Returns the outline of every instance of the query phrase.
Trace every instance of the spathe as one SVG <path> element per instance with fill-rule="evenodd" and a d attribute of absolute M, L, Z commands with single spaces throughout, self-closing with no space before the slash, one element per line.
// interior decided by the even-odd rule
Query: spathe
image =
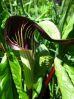
<path fill-rule="evenodd" d="M 23 50 L 28 49 L 26 50 L 31 49 L 32 49 L 32 46 L 30 45 L 34 45 L 31 43 L 35 42 L 34 37 L 34 31 L 37 30 L 43 38 L 56 43 L 61 44 L 74 44 L 74 38 L 69 39 L 65 40 L 52 39 L 44 30 L 44 29 L 39 26 L 38 24 L 26 17 L 20 16 L 12 16 L 8 18 L 5 25 L 5 30 L 4 28 L 5 32 L 4 34 L 5 38 L 5 39 L 9 45 L 9 46 L 15 50 Z"/>

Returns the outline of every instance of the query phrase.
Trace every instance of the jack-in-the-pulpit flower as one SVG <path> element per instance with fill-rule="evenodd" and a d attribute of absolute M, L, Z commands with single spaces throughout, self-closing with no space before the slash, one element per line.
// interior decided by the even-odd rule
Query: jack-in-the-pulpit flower
<path fill-rule="evenodd" d="M 5 27 L 5 34 L 4 32 L 5 39 L 10 47 L 15 50 L 19 50 L 22 63 L 23 63 L 23 69 L 24 73 L 25 81 L 26 84 L 28 89 L 31 89 L 33 85 L 34 80 L 33 78 L 33 74 L 34 62 L 35 64 L 34 59 L 35 61 L 34 53 L 33 53 L 35 48 L 35 44 L 36 42 L 34 38 L 34 34 L 37 33 L 39 33 L 43 38 L 48 40 L 52 42 L 54 42 L 60 44 L 74 44 L 74 38 L 66 40 L 56 39 L 54 37 L 54 39 L 51 37 L 49 32 L 52 32 L 50 31 L 47 32 L 47 29 L 42 29 L 45 28 L 44 25 L 41 27 L 42 26 L 38 24 L 26 17 L 18 16 L 11 16 L 13 17 L 9 17 L 6 22 Z M 45 23 L 46 25 L 46 22 L 45 21 L 40 24 L 44 24 Z M 49 23 L 48 20 L 47 22 Z M 34 32 L 37 31 L 39 32 Z M 54 27 L 54 24 L 53 25 Z M 57 35 L 56 36 L 57 38 Z"/>

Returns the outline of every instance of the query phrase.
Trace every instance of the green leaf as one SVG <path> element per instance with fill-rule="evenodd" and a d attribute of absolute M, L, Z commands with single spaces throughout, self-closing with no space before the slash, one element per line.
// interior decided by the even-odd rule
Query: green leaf
<path fill-rule="evenodd" d="M 7 74 L 3 75 L 3 77 L 0 82 L 0 97 L 4 97 L 2 96 L 5 95 L 5 99 L 9 99 L 7 98 L 13 99 L 13 94 L 10 80 L 10 74 L 9 73 L 5 73 Z M 7 90 L 8 88 L 8 92 Z M 15 98 L 14 97 L 14 99 L 15 99 Z"/>
<path fill-rule="evenodd" d="M 5 52 L 4 56 L 1 61 L 0 66 L 0 75 L 3 74 L 3 73 L 7 67 L 7 62 L 8 64 L 7 59 L 6 53 Z"/>
<path fill-rule="evenodd" d="M 21 67 L 17 59 L 13 53 L 11 53 L 9 60 L 10 68 L 12 73 L 13 79 L 17 89 L 20 90 L 22 89 L 22 85 L 21 72 Z"/>
<path fill-rule="evenodd" d="M 63 15 L 60 17 L 59 24 L 58 24 L 58 27 L 59 27 L 61 33 L 63 30 L 65 23 L 66 23 L 68 17 L 68 14 L 72 5 L 72 2 L 73 0 L 63 0 L 63 2 L 61 7 L 61 14 L 60 15 Z M 66 5 L 67 5 L 67 6 Z M 66 7 L 65 6 L 66 6 Z M 65 10 L 64 9 L 65 9 Z"/>
<path fill-rule="evenodd" d="M 22 75 L 21 75 L 21 67 L 16 57 L 12 52 L 10 53 L 10 57 L 9 57 L 9 64 L 10 64 L 10 68 L 12 73 L 12 75 L 17 91 L 18 92 L 19 96 L 20 99 L 24 99 L 22 97 L 24 97 L 25 98 L 27 95 L 25 92 L 23 92 L 23 88 L 22 88 Z M 23 94 L 22 94 L 23 93 Z"/>
<path fill-rule="evenodd" d="M 5 53 L 1 61 L 0 66 L 0 98 L 3 99 L 9 99 L 7 98 L 12 99 L 13 99 L 13 95 L 11 83 L 11 77 L 9 69 L 9 66 L 7 58 L 7 54 Z M 8 92 L 7 90 L 8 88 Z M 14 99 L 15 99 L 15 98 L 14 97 Z"/>
<path fill-rule="evenodd" d="M 68 71 L 67 72 L 65 68 L 66 67 L 65 64 L 64 65 L 62 65 L 62 60 L 59 59 L 59 58 L 56 57 L 54 61 L 54 64 L 55 64 L 55 72 L 56 72 L 57 80 L 58 80 L 58 83 L 62 94 L 62 99 L 73 99 L 74 98 L 74 84 L 73 84 L 69 75 L 70 75 L 70 71 L 68 75 Z M 64 67 L 65 66 L 65 67 Z M 73 72 L 72 72 L 73 73 Z"/>
<path fill-rule="evenodd" d="M 37 82 L 33 85 L 34 92 L 33 93 L 33 99 L 36 99 L 34 98 L 38 97 L 39 94 L 41 90 L 42 86 L 42 78 L 39 78 Z"/>
<path fill-rule="evenodd" d="M 71 18 L 70 16 L 70 20 L 69 18 L 68 23 L 66 26 L 64 26 L 62 39 L 66 39 L 71 31 L 73 30 L 74 22 L 74 13 Z"/>
<path fill-rule="evenodd" d="M 40 56 L 38 57 L 43 56 L 44 56 L 49 54 L 49 50 L 48 49 L 44 44 L 41 44 L 37 47 L 36 51 L 37 49 L 37 56 Z"/>
<path fill-rule="evenodd" d="M 24 78 L 26 85 L 28 89 L 31 89 L 33 85 L 33 74 L 34 60 L 32 54 L 33 54 L 31 50 L 27 50 L 25 51 L 20 51 L 20 56 L 23 66 L 23 70 Z"/>
<path fill-rule="evenodd" d="M 71 81 L 73 84 L 74 86 L 74 66 L 69 65 L 65 64 L 64 65 L 65 69 L 67 72 L 69 76 Z"/>
<path fill-rule="evenodd" d="M 28 95 L 24 92 L 22 91 L 20 91 L 20 94 L 19 99 L 29 99 Z"/>
<path fill-rule="evenodd" d="M 53 39 L 57 39 L 55 40 L 60 39 L 60 33 L 57 27 L 53 22 L 49 21 L 42 21 L 38 23 L 39 27 L 40 25 L 42 29 L 43 28 L 48 35 Z"/>

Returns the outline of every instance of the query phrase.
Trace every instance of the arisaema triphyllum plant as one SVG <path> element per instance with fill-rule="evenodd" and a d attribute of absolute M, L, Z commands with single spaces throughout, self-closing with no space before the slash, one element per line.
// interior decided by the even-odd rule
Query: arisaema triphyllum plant
<path fill-rule="evenodd" d="M 55 69 L 54 64 L 53 65 L 55 56 L 51 56 L 49 51 L 47 47 L 43 44 L 40 43 L 40 41 L 44 39 L 50 42 L 55 43 L 55 48 L 57 45 L 58 44 L 63 45 L 74 44 L 74 39 L 61 40 L 60 33 L 56 26 L 52 22 L 48 21 L 43 21 L 38 23 L 38 24 L 28 18 L 20 16 L 13 16 L 9 18 L 8 18 L 5 25 L 5 32 L 4 30 L 5 39 L 10 47 L 14 50 L 10 52 L 10 55 L 9 62 L 12 74 L 13 79 L 19 95 L 19 98 L 23 99 L 22 97 L 22 95 L 24 95 L 23 97 L 26 97 L 30 99 L 38 97 L 38 99 L 41 99 L 43 96 L 45 88 L 47 88 L 48 84 L 52 77 L 54 73 Z M 42 38 L 39 42 L 37 38 L 37 35 L 40 35 Z M 16 58 L 14 54 L 17 53 L 18 51 L 19 53 L 18 57 Z M 19 64 L 18 59 L 20 60 L 21 66 L 21 68 Z M 24 91 L 27 92 L 27 95 L 25 96 Z M 19 78 L 20 76 L 20 80 L 18 80 Z M 20 58 L 17 58 L 19 57 L 20 55 Z M 43 89 L 41 88 L 44 87 Z M 56 53 L 55 55 L 57 55 Z M 17 67 L 18 65 L 18 69 Z M 14 70 L 13 68 L 14 66 Z M 48 74 L 48 78 L 47 76 Z M 40 92 L 41 90 L 41 94 Z M 16 70 L 18 71 L 15 71 Z"/>

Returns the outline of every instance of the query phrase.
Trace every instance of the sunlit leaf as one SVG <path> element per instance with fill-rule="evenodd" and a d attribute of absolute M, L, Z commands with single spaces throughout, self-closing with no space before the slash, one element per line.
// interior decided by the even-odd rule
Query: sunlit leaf
<path fill-rule="evenodd" d="M 66 70 L 64 66 L 65 64 L 64 65 L 62 65 L 62 61 L 59 58 L 56 57 L 54 61 L 54 64 L 55 64 L 55 72 L 56 72 L 57 80 L 58 80 L 58 83 L 62 94 L 62 99 L 73 99 L 74 98 L 74 84 L 72 83 L 71 79 L 74 79 L 71 77 L 71 72 L 70 71 L 71 71 L 71 69 L 70 70 L 69 69 L 66 71 L 67 67 L 66 67 Z M 68 72 L 70 73 L 68 74 Z M 72 73 L 74 75 L 73 73 Z M 69 71 L 68 71 L 69 70 Z M 71 77 L 71 78 L 70 77 Z"/>
<path fill-rule="evenodd" d="M 5 52 L 4 56 L 1 61 L 0 66 L 0 98 L 3 99 L 2 97 L 4 97 L 4 99 L 7 98 L 5 99 L 11 98 L 9 99 L 13 99 L 13 95 L 11 83 L 11 75 L 9 70 L 9 66 L 7 58 L 7 54 Z M 8 88 L 8 92 L 7 90 Z"/>
<path fill-rule="evenodd" d="M 72 31 L 74 23 L 74 16 L 73 14 L 71 18 L 70 16 L 70 20 L 69 20 L 67 25 L 65 27 L 64 25 L 63 34 L 62 38 L 65 39 L 66 39 L 71 31 Z"/>
<path fill-rule="evenodd" d="M 44 29 L 47 34 L 53 39 L 55 39 L 58 40 L 56 39 L 60 40 L 61 38 L 60 33 L 57 27 L 53 22 L 49 21 L 43 21 L 38 23 L 39 25 L 40 26 Z"/>
<path fill-rule="evenodd" d="M 65 69 L 67 72 L 69 76 L 71 81 L 73 84 L 74 86 L 74 67 L 70 65 L 64 64 Z"/>
<path fill-rule="evenodd" d="M 24 99 L 22 98 L 23 96 L 21 95 L 24 95 L 25 98 L 27 95 L 24 91 L 23 93 L 22 82 L 22 80 L 21 67 L 16 57 L 12 52 L 10 55 L 9 61 L 10 67 L 12 74 L 13 79 L 16 87 L 17 89 L 17 91 L 19 95 L 20 99 Z"/>

